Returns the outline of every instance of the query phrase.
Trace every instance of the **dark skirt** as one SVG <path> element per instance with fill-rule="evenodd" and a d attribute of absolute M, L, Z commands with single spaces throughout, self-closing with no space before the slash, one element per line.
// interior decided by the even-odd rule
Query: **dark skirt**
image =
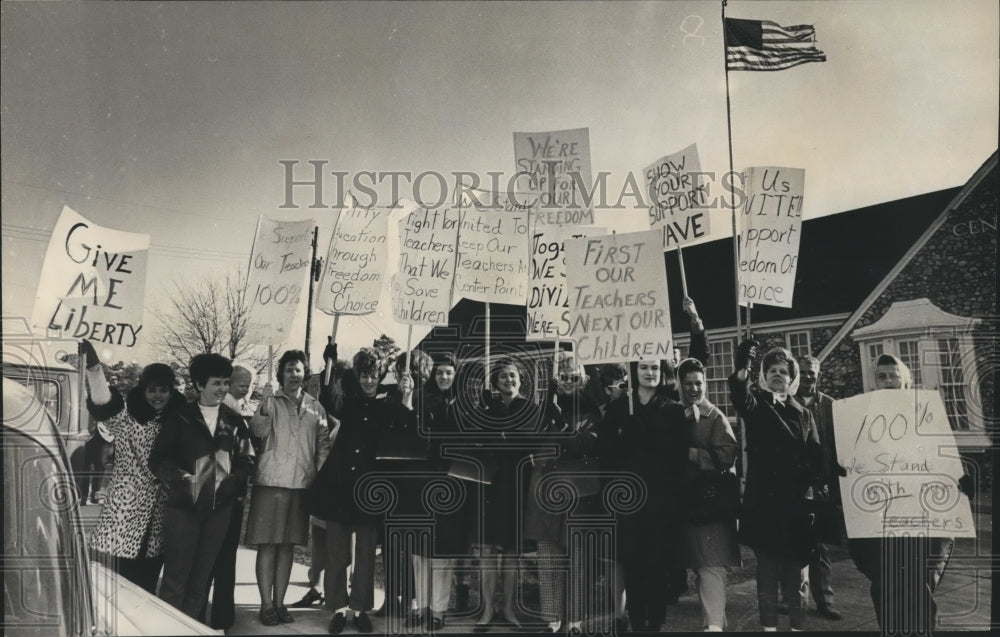
<path fill-rule="evenodd" d="M 303 502 L 304 489 L 294 489 L 261 485 L 253 485 L 250 500 L 249 512 L 244 543 L 250 545 L 273 544 L 308 544 L 309 526 L 309 517 Z"/>

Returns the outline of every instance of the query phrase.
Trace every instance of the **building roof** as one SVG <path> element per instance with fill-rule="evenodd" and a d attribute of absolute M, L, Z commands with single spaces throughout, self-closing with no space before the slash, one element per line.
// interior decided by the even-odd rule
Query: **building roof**
<path fill-rule="evenodd" d="M 858 329 L 851 333 L 852 338 L 862 337 L 914 329 L 923 329 L 939 327 L 957 327 L 968 328 L 970 319 L 946 312 L 937 307 L 928 298 L 920 298 L 911 300 L 894 302 L 882 317 L 874 323 Z"/>

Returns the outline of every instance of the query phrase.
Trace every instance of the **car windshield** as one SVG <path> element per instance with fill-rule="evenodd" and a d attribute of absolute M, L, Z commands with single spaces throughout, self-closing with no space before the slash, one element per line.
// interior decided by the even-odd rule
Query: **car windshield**
<path fill-rule="evenodd" d="M 53 421 L 57 423 L 61 422 L 60 417 L 60 410 L 61 400 L 59 383 L 53 380 L 35 377 L 21 377 L 11 374 L 8 377 L 23 385 L 32 391 L 39 402 L 45 407 Z"/>
<path fill-rule="evenodd" d="M 90 632 L 86 620 L 86 606 L 90 592 L 85 580 L 86 574 L 84 556 L 74 528 L 72 512 L 76 504 L 76 494 L 72 479 L 49 450 L 30 437 L 6 427 L 2 430 L 4 474 L 3 486 L 4 584 L 4 632 L 6 636 L 29 635 L 78 635 Z"/>

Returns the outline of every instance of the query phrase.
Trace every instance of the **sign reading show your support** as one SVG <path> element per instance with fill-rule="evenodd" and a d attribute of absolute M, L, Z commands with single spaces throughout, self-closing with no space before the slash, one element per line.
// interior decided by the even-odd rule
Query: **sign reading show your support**
<path fill-rule="evenodd" d="M 792 304 L 801 232 L 804 186 L 804 169 L 776 167 L 751 167 L 744 172 L 745 201 L 741 218 L 739 277 L 739 301 L 741 305 L 759 304 L 790 308 Z"/>
<path fill-rule="evenodd" d="M 125 232 L 97 225 L 68 207 L 64 206 L 50 238 L 39 282 L 32 322 L 35 332 L 64 338 L 85 339 L 111 346 L 134 348 L 142 331 L 147 269 L 150 240 L 147 234 Z"/>
<path fill-rule="evenodd" d="M 529 191 L 537 197 L 539 213 L 542 217 L 542 222 L 548 225 L 585 225 L 594 223 L 594 213 L 592 205 L 593 183 L 589 143 L 589 128 L 531 133 L 514 133 L 514 142 L 517 184 L 519 189 Z"/>
<path fill-rule="evenodd" d="M 702 182 L 699 157 L 696 144 L 692 144 L 676 153 L 662 157 L 644 170 L 649 203 L 648 214 L 651 228 L 661 229 L 663 236 L 663 250 L 668 251 L 704 238 L 709 232 L 708 185 Z"/>
<path fill-rule="evenodd" d="M 642 232 L 570 239 L 565 241 L 570 328 L 566 340 L 575 342 L 574 351 L 580 363 L 589 364 L 672 358 L 672 336 L 666 275 L 660 231 L 651 230 Z"/>
<path fill-rule="evenodd" d="M 385 275 L 387 252 L 387 234 L 389 218 L 393 209 L 383 207 L 361 208 L 356 207 L 339 211 L 324 264 L 316 299 L 316 307 L 329 314 L 365 315 L 376 311 Z"/>
<path fill-rule="evenodd" d="M 923 535 L 933 537 L 976 537 L 969 500 L 960 490 L 958 480 L 964 473 L 943 401 L 937 390 L 878 390 L 832 403 L 837 460 L 847 471 L 847 476 L 840 479 L 843 507 L 848 536 L 852 538 L 884 537 L 890 534 Z"/>
<path fill-rule="evenodd" d="M 302 297 L 303 289 L 311 272 L 311 247 L 313 235 L 314 220 L 310 219 L 299 221 L 280 221 L 261 216 L 259 221 L 252 248 L 247 285 L 248 304 L 247 341 L 278 346 L 286 341 Z"/>
<path fill-rule="evenodd" d="M 404 324 L 433 325 L 447 325 L 451 305 L 453 280 L 455 273 L 458 228 L 461 217 L 459 208 L 443 207 L 434 209 L 418 208 L 399 221 L 399 240 L 400 252 L 397 271 L 392 278 L 391 286 L 394 319 Z"/>

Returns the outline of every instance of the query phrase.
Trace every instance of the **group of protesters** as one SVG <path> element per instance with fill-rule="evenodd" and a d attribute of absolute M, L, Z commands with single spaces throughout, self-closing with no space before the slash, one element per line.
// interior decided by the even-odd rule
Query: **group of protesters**
<path fill-rule="evenodd" d="M 678 361 L 644 360 L 586 368 L 560 350 L 545 371 L 524 353 L 498 352 L 487 362 L 456 359 L 456 351 L 412 351 L 396 357 L 394 388 L 383 382 L 393 364 L 374 349 L 361 349 L 348 364 L 338 360 L 336 343 L 328 344 L 315 396 L 306 390 L 311 374 L 305 352 L 290 349 L 280 356 L 275 371 L 278 386 L 264 385 L 256 410 L 246 408 L 254 371 L 216 354 L 196 354 L 188 367 L 196 399 L 189 402 L 175 387 L 176 374 L 168 364 L 150 364 L 124 398 L 108 385 L 93 347 L 84 340 L 91 415 L 113 435 L 115 459 L 110 485 L 91 543 L 95 550 L 113 557 L 118 572 L 184 612 L 205 622 L 210 590 L 212 627 L 233 627 L 236 553 L 240 542 L 255 547 L 260 622 L 269 627 L 296 621 L 287 608 L 322 603 L 330 613 L 329 632 L 372 632 L 371 613 L 391 616 L 401 632 L 429 633 L 443 629 L 448 608 L 476 612 L 475 632 L 520 628 L 517 580 L 528 544 L 534 546 L 537 560 L 540 617 L 546 632 L 590 633 L 597 622 L 613 631 L 658 632 L 667 621 L 667 608 L 688 590 L 688 569 L 693 570 L 705 631 L 726 631 L 727 570 L 742 564 L 740 544 L 754 550 L 760 625 L 775 631 L 784 605 L 792 630 L 804 630 L 809 588 L 821 616 L 836 621 L 828 545 L 846 541 L 840 500 L 830 397 L 818 391 L 819 360 L 794 357 L 782 347 L 765 352 L 750 338 L 738 346 L 729 386 L 733 405 L 746 424 L 747 457 L 742 498 L 736 473 L 739 445 L 726 415 L 707 400 L 708 339 L 693 302 L 684 298 L 692 335 L 689 357 Z M 934 593 L 954 543 L 944 538 L 850 540 L 850 555 L 872 584 L 871 596 L 880 627 L 934 627 Z M 583 517 L 613 513 L 615 541 L 608 547 L 571 539 L 570 516 Z M 310 546 L 309 590 L 300 601 L 285 605 L 296 544 Z M 911 381 L 904 363 L 884 355 L 876 363 L 876 388 L 906 388 Z M 605 562 L 614 602 L 604 617 L 593 617 L 595 561 Z M 385 605 L 375 611 L 376 553 L 381 543 L 385 569 Z M 401 539 L 397 520 L 430 522 L 429 538 Z M 479 606 L 469 609 L 470 572 L 479 572 Z M 607 495 L 623 485 L 631 487 L 631 500 Z M 502 608 L 495 607 L 496 590 L 502 592 Z"/>

